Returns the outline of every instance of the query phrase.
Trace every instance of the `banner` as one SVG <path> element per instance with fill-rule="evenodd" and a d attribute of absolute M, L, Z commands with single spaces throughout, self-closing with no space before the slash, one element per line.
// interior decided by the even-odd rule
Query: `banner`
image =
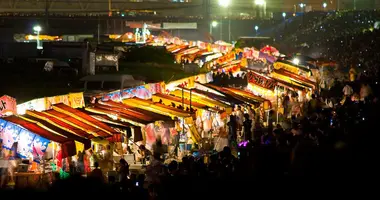
<path fill-rule="evenodd" d="M 273 92 L 277 84 L 277 82 L 271 78 L 267 77 L 251 71 L 252 72 L 248 72 L 248 83 L 253 83 L 251 84 L 257 85 L 266 89 L 273 90 Z"/>
<path fill-rule="evenodd" d="M 158 93 L 162 93 L 164 90 L 164 85 L 163 81 L 158 83 L 152 83 L 140 86 L 134 88 L 130 88 L 122 90 L 118 90 L 107 94 L 103 96 L 102 100 L 105 101 L 111 100 L 114 101 L 119 102 L 124 99 L 133 98 L 135 97 L 143 99 L 148 99 L 152 98 L 152 95 Z"/>
<path fill-rule="evenodd" d="M 27 158 L 32 152 L 35 161 L 39 161 L 39 158 L 42 158 L 50 141 L 47 139 L 33 133 L 28 130 L 23 128 L 18 125 L 12 123 L 2 119 L 0 119 L 0 124 L 3 128 L 1 131 L 1 139 L 3 143 L 3 148 L 10 150 L 15 142 L 18 142 L 17 149 L 17 155 L 22 158 Z"/>
<path fill-rule="evenodd" d="M 6 95 L 0 97 L 0 116 L 9 115 L 17 114 L 17 106 L 16 99 Z"/>
<path fill-rule="evenodd" d="M 51 141 L 38 135 L 36 135 L 33 141 L 32 146 L 33 160 L 38 163 L 42 160 L 44 153 L 45 153 L 48 146 L 50 142 Z"/>
<path fill-rule="evenodd" d="M 81 108 L 85 107 L 84 97 L 82 92 L 78 93 L 72 93 L 64 95 L 60 95 L 51 97 L 47 97 L 36 99 L 17 105 L 17 114 L 21 115 L 25 114 L 26 110 L 30 110 L 39 111 L 39 112 L 48 110 L 52 108 L 52 105 L 62 103 L 69 106 L 73 108 Z"/>
<path fill-rule="evenodd" d="M 22 158 L 28 158 L 29 154 L 30 152 L 31 154 L 32 150 L 33 141 L 36 135 L 29 131 L 24 129 L 22 129 L 19 134 L 19 138 L 17 148 L 17 155 Z"/>
<path fill-rule="evenodd" d="M 19 137 L 19 133 L 20 133 L 21 129 L 20 127 L 10 122 L 8 122 L 1 132 L 2 147 L 9 150 L 11 149 L 14 143 L 18 141 Z M 2 120 L 1 118 L 0 120 Z"/>
<path fill-rule="evenodd" d="M 69 105 L 73 108 L 81 108 L 85 107 L 85 103 L 84 99 L 83 92 L 79 92 L 81 93 L 69 93 L 68 98 L 70 104 Z"/>

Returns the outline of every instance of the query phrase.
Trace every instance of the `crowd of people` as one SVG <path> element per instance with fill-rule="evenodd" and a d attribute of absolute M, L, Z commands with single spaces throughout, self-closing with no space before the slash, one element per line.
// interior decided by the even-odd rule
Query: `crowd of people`
<path fill-rule="evenodd" d="M 375 10 L 365 11 L 356 11 L 322 12 L 312 12 L 306 13 L 302 16 L 297 17 L 293 20 L 289 21 L 288 25 L 284 32 L 279 39 L 287 50 L 302 52 L 303 54 L 308 55 L 319 60 L 323 60 L 334 61 L 340 66 L 339 70 L 346 71 L 352 66 L 357 67 L 364 76 L 378 76 L 379 70 L 379 46 L 374 44 L 379 43 L 379 28 L 376 24 L 380 19 L 380 12 Z"/>

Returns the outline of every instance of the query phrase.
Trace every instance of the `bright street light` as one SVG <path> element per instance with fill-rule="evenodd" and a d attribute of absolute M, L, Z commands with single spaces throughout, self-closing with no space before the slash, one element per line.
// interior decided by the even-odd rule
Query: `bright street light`
<path fill-rule="evenodd" d="M 298 5 L 302 8 L 307 5 L 302 3 Z"/>
<path fill-rule="evenodd" d="M 286 13 L 284 11 L 282 14 L 283 18 L 287 17 L 286 16 Z"/>
<path fill-rule="evenodd" d="M 266 1 L 264 0 L 256 0 L 254 1 L 255 5 L 262 5 L 266 4 Z"/>
<path fill-rule="evenodd" d="M 33 29 L 34 31 L 39 32 L 42 30 L 41 26 L 34 26 Z"/>
<path fill-rule="evenodd" d="M 40 44 L 40 31 L 42 30 L 41 26 L 37 25 L 38 26 L 34 26 L 33 29 L 37 34 L 37 42 L 36 40 L 37 44 L 37 49 L 42 49 L 42 46 Z"/>
<path fill-rule="evenodd" d="M 213 26 L 211 27 L 217 27 L 218 23 L 217 21 L 212 21 L 211 25 Z"/>
<path fill-rule="evenodd" d="M 256 31 L 260 28 L 256 25 L 254 28 Z"/>
<path fill-rule="evenodd" d="M 231 0 L 218 0 L 218 2 L 219 6 L 224 7 L 225 7 L 225 8 L 230 6 L 231 2 Z"/>
<path fill-rule="evenodd" d="M 300 61 L 298 58 L 294 58 L 292 62 L 296 65 L 299 65 Z"/>
<path fill-rule="evenodd" d="M 327 3 L 323 3 L 322 5 L 324 9 L 325 8 L 327 7 Z"/>
<path fill-rule="evenodd" d="M 214 28 L 218 26 L 218 22 L 216 21 L 212 21 L 209 28 L 210 28 L 210 33 L 212 36 L 213 28 Z"/>

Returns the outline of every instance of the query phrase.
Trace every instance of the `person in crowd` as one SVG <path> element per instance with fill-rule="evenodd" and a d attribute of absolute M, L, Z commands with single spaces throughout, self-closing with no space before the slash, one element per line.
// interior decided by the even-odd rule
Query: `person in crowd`
<path fill-rule="evenodd" d="M 92 172 L 93 168 L 94 170 L 94 165 L 96 161 L 95 154 L 94 154 L 92 149 L 91 149 L 89 150 L 88 150 L 87 154 L 89 162 L 89 166 Z"/>
<path fill-rule="evenodd" d="M 168 166 L 168 172 L 170 175 L 171 176 L 177 176 L 179 172 L 178 171 L 178 163 L 176 161 L 172 161 Z"/>
<path fill-rule="evenodd" d="M 240 133 L 242 129 L 244 118 L 244 112 L 242 110 L 241 106 L 237 105 L 236 104 L 234 111 L 236 119 L 237 127 L 237 131 L 240 135 Z"/>
<path fill-rule="evenodd" d="M 243 127 L 244 137 L 246 141 L 252 141 L 252 131 L 251 133 L 252 127 L 252 120 L 251 120 L 249 115 L 247 112 L 245 115 L 244 113 L 244 118 Z"/>
<path fill-rule="evenodd" d="M 125 159 L 120 159 L 119 164 L 118 172 L 119 178 L 119 182 L 120 182 L 125 184 L 127 181 L 129 177 L 129 165 Z"/>
<path fill-rule="evenodd" d="M 12 146 L 10 150 L 9 149 L 9 154 L 7 155 L 8 165 L 8 173 L 9 177 L 8 186 L 14 187 L 15 185 L 15 172 L 18 165 L 17 156 L 17 147 L 18 143 L 14 142 Z"/>
<path fill-rule="evenodd" d="M 90 177 L 94 178 L 94 179 L 99 181 L 103 183 L 105 182 L 103 171 L 99 168 L 99 163 L 97 162 L 94 163 L 94 168 L 90 174 Z"/>
<path fill-rule="evenodd" d="M 145 145 L 140 145 L 138 151 L 139 154 L 141 158 L 143 164 L 146 164 L 147 161 L 149 161 L 152 154 L 150 150 L 146 149 Z M 177 134 L 177 137 L 179 137 L 179 134 Z"/>
<path fill-rule="evenodd" d="M 292 102 L 291 115 L 296 117 L 296 118 L 301 116 L 302 112 L 301 111 L 301 103 L 297 101 L 299 100 L 297 99 L 296 99 Z"/>
<path fill-rule="evenodd" d="M 357 73 L 354 67 L 352 65 L 349 71 L 349 73 L 350 81 L 353 82 L 356 80 Z"/>
<path fill-rule="evenodd" d="M 103 170 L 108 171 L 113 170 L 113 163 L 114 165 L 113 157 L 113 153 L 111 149 L 111 145 L 107 145 L 105 149 L 102 150 L 102 153 L 104 165 L 105 169 Z"/>
<path fill-rule="evenodd" d="M 319 109 L 319 103 L 318 99 L 317 99 L 315 94 L 312 94 L 311 100 L 309 101 L 308 106 L 308 114 L 310 115 L 318 111 Z"/>
<path fill-rule="evenodd" d="M 8 151 L 4 148 L 2 148 L 3 143 L 0 140 L 0 159 L 1 163 L 0 168 L 0 174 L 1 178 L 0 189 L 4 187 L 6 183 L 6 179 L 8 178 L 8 161 L 7 163 Z"/>
<path fill-rule="evenodd" d="M 352 94 L 353 96 L 353 89 L 347 82 L 343 89 L 343 92 L 344 96 L 348 98 L 349 96 L 350 98 Z"/>
<path fill-rule="evenodd" d="M 235 142 L 236 144 L 237 134 L 237 123 L 236 116 L 232 114 L 231 116 L 230 114 L 229 122 L 227 122 L 228 129 L 229 145 L 232 146 L 233 146 Z"/>
<path fill-rule="evenodd" d="M 82 151 L 78 151 L 77 158 L 77 172 L 79 173 L 83 173 L 85 172 L 84 159 L 84 153 Z"/>
<path fill-rule="evenodd" d="M 160 178 L 164 172 L 163 164 L 161 161 L 161 156 L 158 152 L 154 152 L 153 157 L 153 159 L 149 165 L 148 165 L 146 170 L 147 180 L 150 184 L 159 184 L 160 182 Z"/>
<path fill-rule="evenodd" d="M 289 96 L 285 94 L 283 97 L 282 104 L 284 111 L 283 113 L 284 117 L 284 118 L 288 118 L 290 107 L 289 109 L 290 105 L 290 100 Z"/>
<path fill-rule="evenodd" d="M 363 83 L 360 89 L 360 101 L 364 101 L 372 94 L 372 90 L 370 86 L 366 83 Z"/>

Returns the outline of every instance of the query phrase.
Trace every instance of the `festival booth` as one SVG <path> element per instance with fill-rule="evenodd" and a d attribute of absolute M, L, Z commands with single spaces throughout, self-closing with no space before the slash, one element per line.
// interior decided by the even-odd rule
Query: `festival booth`
<path fill-rule="evenodd" d="M 62 164 L 61 160 L 56 163 L 52 162 L 45 164 L 46 160 L 53 158 L 52 153 L 52 147 L 54 142 L 62 145 L 57 150 L 61 158 L 62 157 L 68 157 L 76 153 L 75 150 L 75 143 L 73 138 L 62 135 L 62 132 L 58 133 L 40 124 L 15 116 L 10 116 L 0 120 L 0 128 L 1 132 L 2 148 L 9 150 L 11 154 L 16 153 L 18 157 L 22 159 L 22 163 L 7 161 L 9 160 L 0 160 L 2 168 L 10 170 L 10 178 L 13 179 L 15 186 L 20 188 L 25 187 L 29 187 L 33 185 L 37 185 L 42 178 L 44 174 L 52 171 L 60 171 L 62 174 L 62 170 L 57 169 L 57 165 Z M 12 162 L 13 168 L 9 167 Z M 51 176 L 52 179 L 55 176 Z"/>
<path fill-rule="evenodd" d="M 132 152 L 125 152 L 129 147 L 135 156 L 133 162 L 141 163 L 141 158 L 138 151 L 140 145 L 146 145 L 150 148 L 153 143 L 150 136 L 146 135 L 146 127 L 154 126 L 161 127 L 168 130 L 174 128 L 175 124 L 172 118 L 166 115 L 165 115 L 142 109 L 147 107 L 139 108 L 118 102 L 108 101 L 99 101 L 84 109 L 95 118 L 105 122 L 115 129 L 116 129 L 123 133 L 124 137 L 120 147 L 124 151 L 120 151 L 125 158 Z M 166 134 L 153 135 L 161 137 L 166 145 L 170 141 Z M 121 123 L 123 127 L 119 127 Z"/>
<path fill-rule="evenodd" d="M 271 101 L 271 102 L 275 102 L 276 100 L 276 95 L 275 91 L 276 85 L 276 81 L 269 77 L 254 71 L 249 71 L 247 75 L 248 75 L 248 84 L 247 89 L 255 95 L 260 96 Z"/>
<path fill-rule="evenodd" d="M 293 85 L 314 90 L 316 89 L 316 83 L 306 78 L 296 74 L 290 72 L 282 69 L 278 69 L 280 70 L 273 70 L 271 74 L 270 75 L 271 77 L 284 81 Z"/>
<path fill-rule="evenodd" d="M 191 89 L 183 88 L 177 88 L 177 89 L 171 92 L 170 94 L 182 98 L 190 99 L 191 96 L 192 101 L 200 103 L 212 108 L 219 109 L 226 111 L 227 113 L 231 113 L 232 111 L 232 105 L 229 103 L 225 102 L 221 102 L 217 100 L 213 99 L 212 99 L 211 95 L 209 96 L 194 92 L 193 93 Z"/>
<path fill-rule="evenodd" d="M 184 111 L 181 107 L 178 108 L 164 105 L 160 103 L 156 103 L 152 101 L 135 98 L 123 100 L 123 104 L 150 111 L 156 113 L 164 115 L 169 116 L 174 119 L 175 124 L 171 127 L 165 127 L 163 131 L 162 128 L 155 128 L 155 125 L 149 125 L 145 127 L 145 134 L 147 139 L 146 144 L 149 148 L 156 140 L 156 138 L 160 138 L 164 144 L 169 145 L 174 148 L 173 143 L 171 139 L 179 134 L 179 143 L 185 143 L 188 145 L 192 145 L 193 143 L 197 143 L 202 139 L 194 125 L 193 117 L 194 117 L 192 113 Z M 181 148 L 180 153 L 184 153 L 185 148 Z M 173 153 L 172 151 L 169 152 Z"/>
<path fill-rule="evenodd" d="M 43 124 L 59 127 L 80 137 L 83 137 L 87 139 L 102 139 L 106 140 L 110 142 L 121 142 L 120 133 L 113 129 L 109 126 L 85 113 L 77 109 L 72 108 L 62 103 L 53 105 L 51 110 L 44 111 L 40 112 L 36 111 L 31 111 L 27 110 L 25 114 L 21 116 Z M 88 145 L 84 145 L 83 148 L 77 149 L 79 151 L 88 150 L 92 145 L 97 152 L 98 146 L 94 146 L 97 143 L 93 141 Z"/>
<path fill-rule="evenodd" d="M 1 119 L 1 139 L 4 148 L 17 152 L 18 156 L 23 160 L 22 164 L 18 164 L 16 170 L 16 184 L 18 184 L 19 178 L 25 178 L 27 183 L 31 176 L 42 175 L 47 171 L 59 172 L 63 176 L 68 169 L 72 162 L 71 161 L 78 152 L 83 152 L 88 149 L 95 143 L 91 142 L 96 138 L 103 138 L 117 143 L 118 132 L 108 126 L 78 110 L 69 106 L 78 107 L 84 106 L 83 96 L 77 93 L 70 95 L 64 95 L 53 97 L 42 98 L 38 101 L 34 100 L 18 105 L 18 110 L 23 115 L 14 115 Z M 91 165 L 87 163 L 88 168 L 86 172 L 91 171 Z M 42 161 L 44 165 L 39 165 Z M 32 108 L 38 108 L 38 111 Z M 44 110 L 47 108 L 51 110 Z"/>
<path fill-rule="evenodd" d="M 294 65 L 293 63 L 286 61 L 278 61 L 273 64 L 273 66 L 275 70 L 281 70 L 281 69 L 289 72 L 303 77 L 308 79 L 312 79 L 312 72 L 309 68 L 302 66 L 298 65 Z"/>
<path fill-rule="evenodd" d="M 33 124 L 43 128 L 55 134 L 72 140 L 72 145 L 65 147 L 61 141 L 52 140 L 50 145 L 52 162 L 58 166 L 58 169 L 69 169 L 67 168 L 71 163 L 71 159 L 73 159 L 77 152 L 86 152 L 86 155 L 91 153 L 89 151 L 85 151 L 92 147 L 96 154 L 101 154 L 101 152 L 104 148 L 104 145 L 98 145 L 111 142 L 116 143 L 121 142 L 120 133 L 104 123 L 77 109 L 84 108 L 84 102 L 83 93 L 69 93 L 71 94 L 51 97 L 46 97 L 37 99 L 21 104 L 17 106 L 18 113 L 22 115 L 14 116 L 6 120 L 13 120 L 12 122 L 22 126 L 24 125 Z M 69 152 L 63 155 L 58 154 L 61 151 Z M 91 171 L 89 163 L 86 172 Z M 66 165 L 62 165 L 62 160 L 68 163 Z M 101 166 L 105 163 L 100 162 Z"/>
<path fill-rule="evenodd" d="M 162 104 L 175 106 L 180 104 L 186 111 L 190 111 L 195 114 L 196 119 L 195 124 L 197 128 L 198 133 L 201 133 L 202 138 L 208 137 L 204 134 L 210 132 L 210 130 L 217 130 L 217 127 L 212 127 L 212 125 L 219 125 L 216 123 L 212 123 L 217 119 L 221 119 L 226 117 L 225 113 L 221 110 L 215 108 L 211 108 L 206 105 L 196 102 L 188 100 L 190 99 L 181 98 L 176 96 L 163 94 L 154 95 L 152 100 L 155 102 L 161 102 Z"/>
<path fill-rule="evenodd" d="M 189 112 L 197 112 L 201 110 L 209 110 L 213 112 L 217 112 L 222 111 L 217 109 L 208 107 L 207 105 L 191 101 L 187 99 L 183 99 L 179 97 L 171 95 L 163 94 L 155 94 L 154 96 L 153 94 L 152 100 L 153 102 L 160 103 L 164 105 L 172 106 L 173 107 L 177 107 L 177 105 L 179 105 L 183 107 L 183 109 Z"/>
<path fill-rule="evenodd" d="M 253 94 L 240 89 L 233 88 L 227 87 L 222 87 L 211 84 L 204 84 L 206 85 L 202 85 L 202 87 L 205 87 L 216 90 L 216 91 L 221 92 L 225 95 L 228 95 L 239 100 L 240 101 L 251 105 L 256 107 L 258 106 L 266 100 Z M 208 91 L 210 90 L 208 89 L 207 89 Z"/>

